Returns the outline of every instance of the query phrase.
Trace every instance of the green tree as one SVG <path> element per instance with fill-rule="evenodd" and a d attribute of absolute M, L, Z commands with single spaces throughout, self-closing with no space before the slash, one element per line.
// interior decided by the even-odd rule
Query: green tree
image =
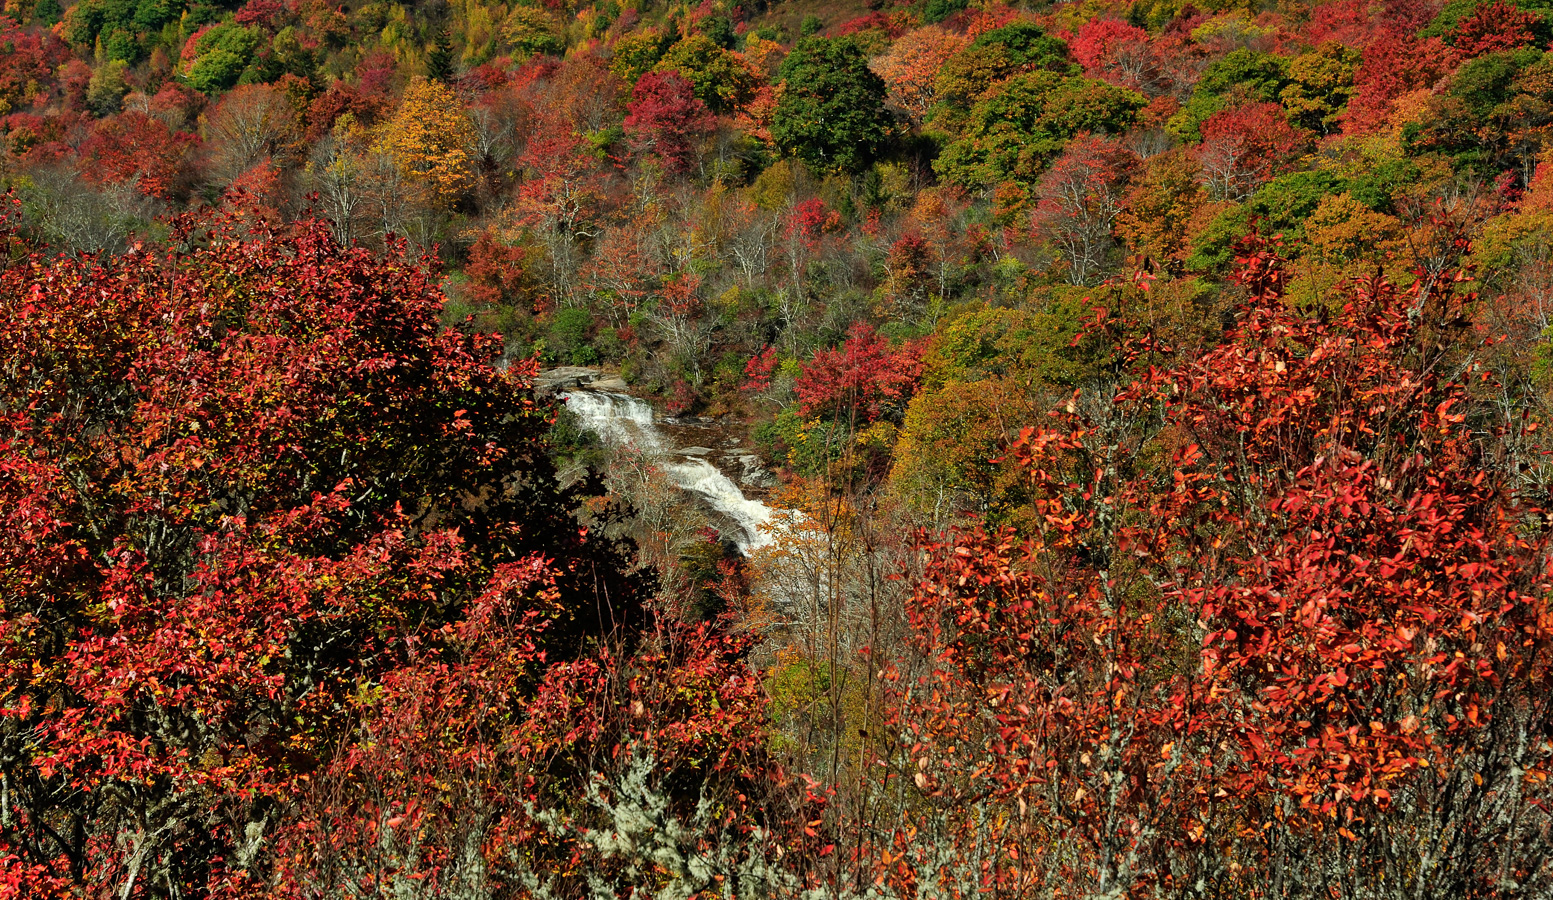
<path fill-rule="evenodd" d="M 1037 392 L 1027 379 L 1001 377 L 973 382 L 953 382 L 914 397 L 909 405 L 895 451 L 889 478 L 891 491 L 918 512 L 940 523 L 964 509 L 994 515 L 1020 503 L 1019 478 L 1007 452 L 1023 427 L 1040 424 L 1042 413 Z"/>
<path fill-rule="evenodd" d="M 1071 384 L 1082 375 L 1082 365 L 1077 362 L 1072 342 L 1079 332 L 1081 317 L 1089 310 L 1063 302 L 1061 295 L 1043 302 L 1041 311 L 984 306 L 956 317 L 940 327 L 930 349 L 923 356 L 923 386 L 935 390 L 955 382 L 973 382 L 1005 376 L 1038 379 L 1044 383 Z"/>
<path fill-rule="evenodd" d="M 453 48 L 449 31 L 445 26 L 439 30 L 436 38 L 428 50 L 426 58 L 427 75 L 432 81 L 445 82 L 453 72 Z"/>
<path fill-rule="evenodd" d="M 1464 63 L 1451 78 L 1445 96 L 1460 100 L 1479 119 L 1485 118 L 1500 104 L 1508 100 L 1523 72 L 1541 60 L 1544 53 L 1534 48 L 1520 48 L 1481 56 Z"/>
<path fill-rule="evenodd" d="M 700 23 L 698 30 L 720 47 L 731 50 L 735 48 L 738 38 L 733 24 L 727 16 L 718 15 L 709 17 Z"/>
<path fill-rule="evenodd" d="M 198 55 L 188 75 L 188 82 L 191 87 L 208 95 L 218 94 L 231 88 L 249 65 L 261 42 L 259 31 L 230 23 L 215 27 L 202 36 L 197 45 Z"/>
<path fill-rule="evenodd" d="M 971 49 L 996 52 L 1012 66 L 1046 68 L 1056 71 L 1067 71 L 1071 64 L 1066 43 L 1045 33 L 1043 29 L 1031 22 L 1019 21 L 981 34 L 972 42 Z"/>
<path fill-rule="evenodd" d="M 520 6 L 513 9 L 509 14 L 503 30 L 503 37 L 512 50 L 515 59 L 527 59 L 535 55 L 561 55 L 565 50 L 565 41 L 556 22 L 542 9 Z"/>
<path fill-rule="evenodd" d="M 1243 48 L 1230 53 L 1206 68 L 1184 107 L 1168 122 L 1166 129 L 1187 142 L 1201 141 L 1200 125 L 1214 114 L 1241 102 L 1279 102 L 1282 91 L 1290 84 L 1289 60 L 1271 53 L 1263 53 Z"/>
<path fill-rule="evenodd" d="M 614 44 L 611 70 L 629 84 L 633 84 L 645 73 L 653 68 L 664 56 L 673 43 L 671 36 L 654 28 L 643 28 L 621 36 Z"/>
<path fill-rule="evenodd" d="M 44 27 L 50 27 L 59 22 L 64 14 L 58 0 L 39 0 L 33 10 L 32 23 Z"/>
<path fill-rule="evenodd" d="M 1285 246 L 1299 247 L 1304 239 L 1304 223 L 1322 202 L 1323 198 L 1343 192 L 1347 186 L 1343 180 L 1327 172 L 1303 171 L 1284 175 L 1266 184 L 1245 203 L 1224 210 L 1195 238 L 1192 255 L 1184 263 L 1189 270 L 1206 273 L 1221 273 L 1228 270 L 1234 260 L 1234 245 L 1250 231 L 1254 220 L 1258 232 L 1267 235 L 1283 235 Z"/>
<path fill-rule="evenodd" d="M 1103 343 L 1082 340 L 1084 324 L 1096 305 L 1108 305 L 1104 292 L 1060 288 L 1035 299 L 1035 309 L 981 307 L 942 324 L 923 358 L 923 390 L 908 404 L 890 475 L 891 490 L 918 511 L 938 521 L 970 509 L 1003 521 L 1019 515 L 1018 508 L 1027 500 L 1007 451 L 1024 426 L 1044 421 L 1054 395 L 1066 394 L 1105 364 L 1107 356 Z"/>
<path fill-rule="evenodd" d="M 1431 22 L 1420 32 L 1420 36 L 1445 38 L 1449 42 L 1454 42 L 1454 36 L 1461 24 L 1478 12 L 1479 8 L 1490 4 L 1493 0 L 1449 0 Z M 1533 13 L 1541 19 L 1532 26 L 1532 31 L 1538 43 L 1546 43 L 1553 34 L 1553 5 L 1546 0 L 1506 0 L 1505 4 L 1513 9 Z"/>
<path fill-rule="evenodd" d="M 997 93 L 978 102 L 971 111 L 964 135 L 949 144 L 934 165 L 942 177 L 967 187 L 988 188 L 1004 180 L 1031 184 L 1073 136 L 1083 132 L 1112 133 L 1128 127 L 1147 101 L 1138 93 L 1085 77 L 1065 77 L 1052 71 L 1037 71 L 1014 77 Z"/>
<path fill-rule="evenodd" d="M 1018 73 L 1042 69 L 1065 75 L 1078 74 L 1079 70 L 1070 59 L 1066 43 L 1047 34 L 1031 22 L 1018 22 L 982 34 L 968 47 L 945 62 L 938 75 L 934 93 L 940 101 L 930 116 L 934 130 L 953 136 L 961 134 L 968 123 L 967 111 L 994 84 Z"/>
<path fill-rule="evenodd" d="M 655 70 L 676 72 L 690 82 L 696 96 L 713 111 L 720 114 L 731 113 L 747 104 L 754 96 L 759 86 L 757 75 L 734 54 L 720 47 L 704 34 L 694 34 L 676 43 L 655 66 Z"/>
<path fill-rule="evenodd" d="M 923 8 L 923 21 L 928 24 L 936 24 L 964 10 L 968 5 L 967 0 L 930 0 Z"/>
<path fill-rule="evenodd" d="M 1271 53 L 1265 53 L 1242 48 L 1228 54 L 1208 67 L 1194 90 L 1223 96 L 1240 87 L 1248 100 L 1273 101 L 1289 80 L 1288 70 L 1289 60 Z"/>
<path fill-rule="evenodd" d="M 1547 71 L 1537 65 L 1546 54 L 1533 46 L 1485 54 L 1464 63 L 1450 78 L 1446 89 L 1430 98 L 1427 113 L 1403 127 L 1403 145 L 1411 156 L 1434 153 L 1449 158 L 1457 171 L 1473 173 L 1474 177 L 1492 178 L 1508 168 L 1532 164 L 1526 150 L 1541 143 L 1537 136 L 1553 119 L 1546 89 L 1538 89 L 1538 82 L 1547 82 Z M 1521 94 L 1522 88 L 1532 88 L 1537 95 Z"/>
<path fill-rule="evenodd" d="M 123 97 L 129 92 L 129 86 L 125 78 L 125 73 L 128 67 L 127 63 L 119 59 L 114 59 L 98 67 L 93 73 L 89 81 L 86 96 L 88 107 L 99 116 L 107 116 L 119 111 Z"/>
<path fill-rule="evenodd" d="M 802 40 L 784 62 L 778 74 L 784 84 L 771 127 L 772 138 L 785 154 L 797 157 L 814 169 L 826 171 L 859 171 L 871 162 L 886 145 L 892 125 L 884 105 L 886 92 L 884 81 L 868 68 L 868 61 L 860 46 L 850 38 L 829 39 L 813 37 Z"/>

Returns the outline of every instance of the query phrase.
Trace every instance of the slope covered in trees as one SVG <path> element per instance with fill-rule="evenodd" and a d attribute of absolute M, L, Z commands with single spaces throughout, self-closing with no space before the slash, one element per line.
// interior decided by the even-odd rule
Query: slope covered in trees
<path fill-rule="evenodd" d="M 423 2 L 24 0 L 0 13 L 0 179 L 6 187 L 0 332 L 0 894 L 21 897 L 1311 897 L 1548 897 L 1553 890 L 1553 693 L 1549 689 L 1549 318 L 1553 303 L 1553 11 L 1532 1 L 1140 2 Z M 541 367 L 603 367 L 668 414 L 711 418 L 776 472 L 771 531 L 746 558 L 672 487 L 652 453 L 607 445 L 531 384 Z"/>

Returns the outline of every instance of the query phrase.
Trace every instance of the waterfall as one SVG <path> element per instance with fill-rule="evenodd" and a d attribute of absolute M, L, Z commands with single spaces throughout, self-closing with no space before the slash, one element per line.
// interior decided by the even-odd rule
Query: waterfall
<path fill-rule="evenodd" d="M 662 451 L 668 446 L 664 435 L 657 429 L 654 411 L 649 404 L 635 397 L 601 391 L 565 391 L 560 394 L 571 411 L 579 417 L 585 427 L 594 431 L 609 445 L 617 447 L 625 446 L 643 452 Z"/>
<path fill-rule="evenodd" d="M 670 437 L 657 427 L 656 414 L 647 402 L 628 395 L 592 390 L 563 391 L 560 395 L 586 428 L 593 430 L 610 446 L 629 448 L 656 458 L 669 479 L 681 489 L 698 497 L 737 526 L 742 534 L 731 537 L 745 555 L 771 542 L 771 535 L 761 531 L 759 526 L 772 520 L 773 510 L 759 501 L 746 497 L 737 484 L 709 461 L 678 451 Z"/>
<path fill-rule="evenodd" d="M 747 498 L 736 484 L 712 464 L 703 459 L 692 459 L 685 462 L 665 464 L 664 470 L 671 480 L 682 489 L 703 497 L 713 508 L 738 524 L 747 537 L 736 542 L 746 555 L 751 551 L 770 543 L 771 535 L 760 530 L 758 526 L 769 522 L 774 511 L 761 502 Z"/>

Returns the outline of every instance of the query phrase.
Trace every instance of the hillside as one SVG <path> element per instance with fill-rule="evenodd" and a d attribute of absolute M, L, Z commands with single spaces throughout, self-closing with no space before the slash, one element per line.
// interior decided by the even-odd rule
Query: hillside
<path fill-rule="evenodd" d="M 1553 898 L 1553 586 L 1548 582 L 1553 384 L 1553 7 L 1536 0 L 909 2 L 359 0 L 9 0 L 0 14 L 0 237 L 0 774 L 0 897 L 766 897 Z M 609 373 L 588 420 L 534 383 L 555 366 Z M 597 425 L 610 410 L 701 435 L 676 458 Z M 716 481 L 733 518 L 687 496 L 673 465 Z"/>

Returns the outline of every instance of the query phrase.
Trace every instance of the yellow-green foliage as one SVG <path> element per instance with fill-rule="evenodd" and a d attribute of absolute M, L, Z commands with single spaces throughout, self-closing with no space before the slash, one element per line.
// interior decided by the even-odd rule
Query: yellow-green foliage
<path fill-rule="evenodd" d="M 1106 304 L 1093 298 L 1099 291 L 1075 290 L 1063 285 L 1042 293 L 1032 309 L 978 308 L 944 323 L 924 359 L 924 385 L 932 389 L 953 382 L 974 381 L 1005 376 L 1029 379 L 1043 385 L 1071 386 L 1088 374 L 1094 361 L 1088 357 L 1089 348 L 1071 346 L 1093 307 Z"/>
<path fill-rule="evenodd" d="M 785 159 L 778 161 L 764 170 L 749 188 L 749 198 L 762 209 L 772 211 L 781 209 L 787 206 L 793 194 L 796 177 L 792 163 Z"/>
<path fill-rule="evenodd" d="M 681 40 L 668 50 L 653 68 L 658 71 L 674 71 L 689 81 L 696 96 L 713 111 L 726 113 L 739 109 L 751 100 L 760 85 L 753 71 L 736 55 L 719 47 L 704 35 L 694 34 Z"/>
<path fill-rule="evenodd" d="M 1395 217 L 1374 211 L 1358 202 L 1348 191 L 1321 198 L 1305 224 L 1305 235 L 1308 245 L 1307 253 L 1327 262 L 1341 264 L 1357 262 L 1380 263 L 1401 249 L 1402 226 Z"/>
<path fill-rule="evenodd" d="M 565 43 L 560 24 L 545 10 L 527 6 L 520 6 L 510 10 L 502 31 L 505 44 L 511 51 L 515 60 L 523 60 L 538 54 L 559 55 L 565 51 Z"/>
<path fill-rule="evenodd" d="M 499 42 L 502 38 L 502 26 L 507 17 L 506 7 L 501 3 L 484 4 L 476 0 L 467 0 L 455 7 L 462 21 L 459 30 L 463 35 L 464 45 L 461 61 L 464 67 L 474 67 L 488 62 L 497 54 Z"/>
<path fill-rule="evenodd" d="M 911 401 L 897 442 L 890 477 L 891 491 L 919 511 L 937 521 L 957 510 L 967 508 L 981 512 L 995 512 L 1017 501 L 1018 472 L 1001 462 L 1011 442 L 1025 426 L 1037 423 L 1043 410 L 1040 393 L 1029 378 L 999 377 L 975 381 L 951 381 L 921 393 Z"/>
<path fill-rule="evenodd" d="M 1535 209 L 1528 211 L 1497 217 L 1486 223 L 1473 246 L 1473 261 L 1482 280 L 1491 280 L 1515 268 L 1523 259 L 1543 255 L 1553 244 L 1553 210 Z"/>
<path fill-rule="evenodd" d="M 1115 224 L 1115 231 L 1134 252 L 1142 255 L 1165 267 L 1174 267 L 1185 259 L 1192 222 L 1208 199 L 1199 182 L 1200 169 L 1185 152 L 1176 151 L 1155 156 L 1148 160 L 1142 176 L 1129 193 Z"/>
<path fill-rule="evenodd" d="M 1337 130 L 1340 116 L 1353 92 L 1354 79 L 1361 57 L 1361 52 L 1330 40 L 1313 51 L 1294 58 L 1289 65 L 1291 84 L 1283 89 L 1280 99 L 1293 122 L 1323 133 Z"/>
<path fill-rule="evenodd" d="M 658 29 L 642 28 L 620 37 L 614 44 L 611 65 L 612 71 L 628 83 L 635 83 L 641 75 L 650 70 L 662 59 L 670 44 L 669 36 Z"/>

